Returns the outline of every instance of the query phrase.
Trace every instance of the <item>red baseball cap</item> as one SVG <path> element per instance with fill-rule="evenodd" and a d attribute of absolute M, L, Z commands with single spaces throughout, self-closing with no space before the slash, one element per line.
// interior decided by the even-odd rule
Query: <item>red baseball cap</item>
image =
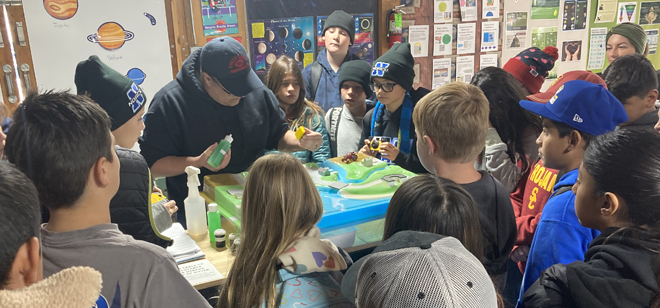
<path fill-rule="evenodd" d="M 566 82 L 574 80 L 582 80 L 601 85 L 606 89 L 608 89 L 604 81 L 601 77 L 594 73 L 589 71 L 570 71 L 558 77 L 550 86 L 545 92 L 531 95 L 527 96 L 527 99 L 531 101 L 543 103 L 547 103 L 557 92 Z"/>

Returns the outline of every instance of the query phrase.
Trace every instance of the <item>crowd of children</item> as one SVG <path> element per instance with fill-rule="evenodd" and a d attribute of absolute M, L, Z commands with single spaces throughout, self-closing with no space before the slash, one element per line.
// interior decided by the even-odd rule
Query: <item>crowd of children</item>
<path fill-rule="evenodd" d="M 218 307 L 618 307 L 660 307 L 660 145 L 660 129 L 657 73 L 648 59 L 638 26 L 624 23 L 610 30 L 607 43 L 609 66 L 601 76 L 584 70 L 562 74 L 543 94 L 540 87 L 557 58 L 557 49 L 528 48 L 499 68 L 490 67 L 477 72 L 470 83 L 454 82 L 432 91 L 413 87 L 414 63 L 409 44 L 397 44 L 370 65 L 347 51 L 355 36 L 351 16 L 339 10 L 330 16 L 322 29 L 326 48 L 304 71 L 294 60 L 283 55 L 272 64 L 265 85 L 257 85 L 243 49 L 231 38 L 217 38 L 190 58 L 175 81 L 157 94 L 154 105 L 145 111 L 146 97 L 140 87 L 93 56 L 77 65 L 75 79 L 78 94 L 53 90 L 29 94 L 14 113 L 7 136 L 0 130 L 0 231 L 4 236 L 0 248 L 0 307 L 210 307 L 209 303 L 181 274 L 173 258 L 163 249 L 172 241 L 159 233 L 170 226 L 179 202 L 152 205 L 149 197 L 155 190 L 150 169 L 176 183 L 185 162 L 215 172 L 250 171 L 242 197 L 240 247 L 224 285 L 219 289 Z M 323 204 L 317 188 L 302 163 L 323 161 L 354 151 L 385 159 L 419 175 L 402 184 L 389 202 L 382 240 L 373 252 L 355 262 L 340 248 L 322 238 L 316 225 L 323 215 Z M 184 103 L 184 97 L 198 97 L 213 112 L 221 113 L 228 121 L 216 121 L 223 133 L 237 129 L 235 156 L 228 152 L 217 168 L 205 162 L 217 144 L 187 139 L 203 129 L 184 133 L 174 130 L 192 122 L 189 113 L 203 115 L 201 107 Z M 159 130 L 151 130 L 139 139 L 144 152 L 129 151 L 150 121 L 175 139 L 163 145 L 153 139 Z M 222 75 L 216 64 L 201 60 L 208 54 L 225 56 L 233 78 Z M 376 152 L 368 145 L 375 136 L 388 138 Z M 178 119 L 171 128 L 157 123 L 160 118 Z M 300 125 L 307 129 L 302 140 L 292 135 Z M 243 127 L 245 117 L 260 127 Z M 257 140 L 241 141 L 258 131 Z"/>

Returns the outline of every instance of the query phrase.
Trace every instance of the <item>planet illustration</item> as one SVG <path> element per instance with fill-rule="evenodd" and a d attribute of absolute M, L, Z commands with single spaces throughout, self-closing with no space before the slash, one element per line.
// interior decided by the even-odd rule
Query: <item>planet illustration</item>
<path fill-rule="evenodd" d="M 261 42 L 262 43 L 259 43 L 257 48 L 259 53 L 262 54 L 263 54 L 267 51 L 267 47 L 265 43 Z"/>
<path fill-rule="evenodd" d="M 303 33 L 302 29 L 298 28 L 297 28 L 296 29 L 295 28 L 293 32 L 293 36 L 295 39 L 299 39 L 302 38 L 303 34 Z"/>
<path fill-rule="evenodd" d="M 275 62 L 277 58 L 275 54 L 271 53 L 266 56 L 266 62 L 271 65 Z"/>
<path fill-rule="evenodd" d="M 157 22 L 155 17 L 149 13 L 145 12 L 144 11 L 143 15 L 149 19 L 152 26 L 155 26 Z"/>
<path fill-rule="evenodd" d="M 133 68 L 128 71 L 126 75 L 128 78 L 132 79 L 135 84 L 140 85 L 145 81 L 146 75 L 141 69 L 137 68 Z"/>
<path fill-rule="evenodd" d="M 54 18 L 61 20 L 65 20 L 69 19 L 74 16 L 77 12 L 78 6 L 78 0 L 44 0 L 43 3 L 46 10 L 48 14 Z"/>
<path fill-rule="evenodd" d="M 302 51 L 297 51 L 295 54 L 295 60 L 299 62 L 302 62 L 304 59 L 304 55 Z"/>
<path fill-rule="evenodd" d="M 126 30 L 119 24 L 115 22 L 106 22 L 99 27 L 96 33 L 87 36 L 88 41 L 93 43 L 97 43 L 103 48 L 107 50 L 112 51 L 116 50 L 122 47 L 126 41 L 131 41 L 134 37 L 134 33 L 130 31 Z"/>
<path fill-rule="evenodd" d="M 282 38 L 286 38 L 288 36 L 289 32 L 287 28 L 285 27 L 280 27 L 278 30 L 278 35 Z"/>
<path fill-rule="evenodd" d="M 439 12 L 445 12 L 447 9 L 447 4 L 444 2 L 440 2 L 440 5 L 439 3 L 438 8 Z"/>
<path fill-rule="evenodd" d="M 274 40 L 275 36 L 273 31 L 269 29 L 266 32 L 266 39 L 268 42 L 272 42 Z"/>
<path fill-rule="evenodd" d="M 308 39 L 306 39 L 303 43 L 303 47 L 305 50 L 309 50 L 312 46 L 312 42 Z"/>

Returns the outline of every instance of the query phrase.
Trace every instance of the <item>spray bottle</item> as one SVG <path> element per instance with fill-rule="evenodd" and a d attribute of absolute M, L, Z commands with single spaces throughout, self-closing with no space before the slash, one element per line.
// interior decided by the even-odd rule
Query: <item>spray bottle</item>
<path fill-rule="evenodd" d="M 231 134 L 229 134 L 222 140 L 220 142 L 207 161 L 208 164 L 216 169 L 218 167 L 229 150 L 233 141 L 233 138 Z"/>
<path fill-rule="evenodd" d="M 206 214 L 205 200 L 200 196 L 198 188 L 200 186 L 199 177 L 200 171 L 197 167 L 189 166 L 185 170 L 188 176 L 188 196 L 184 201 L 188 234 L 194 239 L 197 240 L 203 239 L 207 231 Z"/>

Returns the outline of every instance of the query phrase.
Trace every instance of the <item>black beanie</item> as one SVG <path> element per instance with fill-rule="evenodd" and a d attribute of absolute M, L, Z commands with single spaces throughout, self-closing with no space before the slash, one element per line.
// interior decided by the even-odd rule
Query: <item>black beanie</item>
<path fill-rule="evenodd" d="M 338 27 L 343 29 L 347 31 L 350 37 L 351 44 L 355 43 L 354 42 L 355 32 L 355 21 L 351 15 L 342 10 L 336 10 L 330 15 L 326 18 L 323 28 L 323 34 L 324 36 L 327 29 L 333 27 Z"/>
<path fill-rule="evenodd" d="M 93 55 L 88 58 L 90 59 L 79 62 L 77 66 L 74 79 L 77 89 L 77 95 L 88 95 L 106 111 L 111 119 L 111 131 L 113 131 L 121 126 L 128 121 L 143 108 L 146 101 L 146 97 L 141 89 L 129 78 L 123 75 L 101 62 L 97 55 Z"/>
<path fill-rule="evenodd" d="M 371 81 L 375 77 L 383 78 L 394 81 L 408 91 L 412 89 L 413 82 L 415 75 L 413 67 L 414 65 L 414 60 L 411 53 L 411 48 L 409 43 L 397 43 L 384 54 L 374 62 L 373 69 L 371 75 Z"/>
<path fill-rule="evenodd" d="M 351 60 L 353 61 L 344 62 L 340 68 L 338 77 L 339 81 L 339 88 L 341 89 L 344 82 L 347 81 L 353 81 L 359 83 L 363 88 L 367 98 L 369 98 L 372 96 L 373 92 L 370 87 L 370 75 L 372 70 L 371 65 L 367 62 L 363 60 Z"/>

